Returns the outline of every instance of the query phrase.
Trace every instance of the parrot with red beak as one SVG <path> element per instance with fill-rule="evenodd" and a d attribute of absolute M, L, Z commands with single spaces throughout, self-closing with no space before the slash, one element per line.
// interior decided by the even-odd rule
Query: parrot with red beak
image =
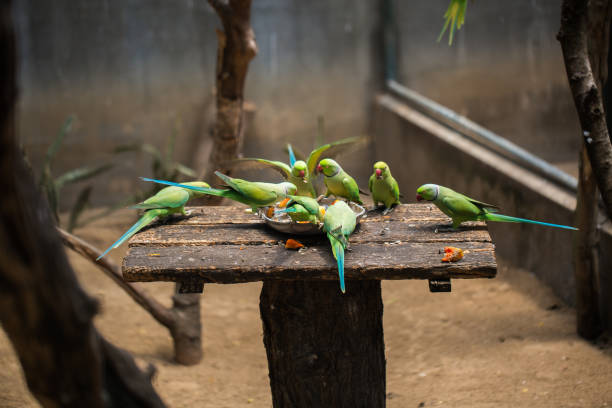
<path fill-rule="evenodd" d="M 324 182 L 327 189 L 325 196 L 333 195 L 337 197 L 341 197 L 359 204 L 364 204 L 360 198 L 360 191 L 356 182 L 349 174 L 345 172 L 337 162 L 332 159 L 322 159 L 317 167 L 318 172 L 324 173 Z"/>
<path fill-rule="evenodd" d="M 316 174 L 316 164 L 321 156 L 332 157 L 340 153 L 345 150 L 346 146 L 363 140 L 363 138 L 357 137 L 350 137 L 331 143 L 320 146 L 313 150 L 306 161 L 302 160 L 296 160 L 292 147 L 288 144 L 288 149 L 290 157 L 290 164 L 258 158 L 245 158 L 237 160 L 231 163 L 249 163 L 274 169 L 280 173 L 287 181 L 293 184 L 297 187 L 297 195 L 315 198 L 317 197 L 316 191 L 312 182 Z"/>
<path fill-rule="evenodd" d="M 378 161 L 373 165 L 374 171 L 369 180 L 369 189 L 372 194 L 373 201 L 375 206 L 378 206 L 378 202 L 384 204 L 385 208 L 383 215 L 386 215 L 394 205 L 400 204 L 400 193 L 397 181 L 392 176 L 388 165 L 382 161 Z"/>
<path fill-rule="evenodd" d="M 453 229 L 458 228 L 461 223 L 467 221 L 491 221 L 521 223 L 529 223 L 571 230 L 577 230 L 577 228 L 569 226 L 549 223 L 505 215 L 497 213 L 499 209 L 497 206 L 479 201 L 466 196 L 446 187 L 435 184 L 426 184 L 418 187 L 416 197 L 417 201 L 427 200 L 433 202 L 441 211 L 452 219 L 452 225 Z"/>

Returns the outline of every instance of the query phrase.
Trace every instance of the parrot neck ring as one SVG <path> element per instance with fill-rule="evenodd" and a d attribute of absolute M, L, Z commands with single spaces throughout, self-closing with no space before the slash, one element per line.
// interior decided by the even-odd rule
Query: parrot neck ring
<path fill-rule="evenodd" d="M 335 169 L 334 173 L 328 176 L 326 174 L 326 177 L 333 177 L 337 175 L 342 170 L 339 165 Z"/>
<path fill-rule="evenodd" d="M 435 187 L 435 195 L 432 200 L 432 201 L 437 199 L 439 194 L 439 189 L 440 189 L 439 185 L 436 184 Z"/>

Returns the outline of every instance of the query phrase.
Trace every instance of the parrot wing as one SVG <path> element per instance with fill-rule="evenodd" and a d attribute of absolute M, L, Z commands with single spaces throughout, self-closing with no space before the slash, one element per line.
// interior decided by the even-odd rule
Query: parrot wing
<path fill-rule="evenodd" d="M 369 179 L 369 183 L 368 188 L 369 186 L 369 191 L 372 192 L 373 184 L 375 180 L 375 176 L 376 175 L 372 174 Z"/>
<path fill-rule="evenodd" d="M 394 197 L 396 200 L 398 202 L 401 195 L 400 193 L 398 184 L 396 180 L 394 179 L 391 180 L 392 184 L 392 189 Z"/>
<path fill-rule="evenodd" d="M 186 204 L 190 197 L 189 193 L 185 189 L 178 187 L 168 187 L 159 191 L 158 193 L 144 201 L 131 207 L 131 208 L 142 209 L 178 208 Z"/>
<path fill-rule="evenodd" d="M 440 200 L 446 208 L 451 212 L 453 216 L 464 217 L 476 217 L 484 211 L 479 207 L 474 204 L 468 199 L 460 195 L 450 195 L 445 197 Z"/>
<path fill-rule="evenodd" d="M 311 152 L 308 158 L 307 163 L 309 174 L 316 174 L 316 166 L 320 158 L 325 157 L 329 158 L 333 158 L 339 155 L 339 154 L 347 151 L 347 145 L 354 144 L 359 141 L 365 140 L 365 137 L 360 137 L 351 137 L 347 138 L 331 143 L 323 145 L 317 148 Z"/>
<path fill-rule="evenodd" d="M 289 198 L 292 200 L 286 205 L 290 205 L 292 201 L 300 205 L 306 209 L 309 213 L 313 214 L 317 214 L 319 210 L 319 203 L 314 199 L 310 197 L 290 195 Z"/>
<path fill-rule="evenodd" d="M 492 212 L 496 212 L 500 211 L 498 206 L 479 201 L 466 196 L 462 195 L 463 197 L 482 210 L 486 209 L 487 211 Z"/>
<path fill-rule="evenodd" d="M 214 173 L 225 182 L 229 187 L 243 196 L 256 203 L 267 203 L 276 199 L 278 194 L 270 189 L 266 189 L 262 184 L 239 179 L 234 179 L 217 171 Z"/>
<path fill-rule="evenodd" d="M 344 187 L 347 192 L 349 197 L 353 197 L 355 196 L 359 197 L 360 190 L 356 183 L 351 179 L 347 177 L 342 178 L 342 183 Z"/>
<path fill-rule="evenodd" d="M 256 168 L 260 169 L 265 168 L 269 168 L 274 170 L 278 172 L 283 178 L 287 179 L 291 172 L 291 168 L 285 163 L 278 161 L 273 161 L 264 159 L 256 158 L 241 158 L 243 159 L 238 159 L 231 162 L 232 164 L 237 165 L 242 168 Z"/>

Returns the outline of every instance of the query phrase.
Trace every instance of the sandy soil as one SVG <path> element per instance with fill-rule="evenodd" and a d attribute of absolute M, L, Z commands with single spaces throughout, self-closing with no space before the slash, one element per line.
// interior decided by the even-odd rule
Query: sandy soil
<path fill-rule="evenodd" d="M 387 405 L 391 408 L 444 406 L 477 408 L 494 407 L 612 407 L 612 349 L 605 338 L 594 344 L 583 341 L 574 334 L 574 311 L 567 307 L 533 276 L 525 271 L 511 270 L 500 260 L 499 276 L 492 280 L 454 280 L 451 294 L 430 294 L 425 281 L 389 281 L 383 283 L 384 322 L 387 364 Z M 261 284 L 207 285 L 202 301 L 205 356 L 202 363 L 193 367 L 177 366 L 172 361 L 172 344 L 168 333 L 104 275 L 74 254 L 69 256 L 84 287 L 102 303 L 102 312 L 95 321 L 101 332 L 114 343 L 128 350 L 140 360 L 154 363 L 159 371 L 153 383 L 169 407 L 271 407 L 271 402 L 258 306 Z M 29 407 L 37 405 L 27 390 L 19 364 L 6 336 L 0 330 L 0 407 Z M 114 217 L 113 224 L 99 222 L 76 233 L 100 247 L 108 245 L 132 220 L 132 214 L 124 212 Z M 146 288 L 168 306 L 173 288 L 172 284 L 146 284 Z M 115 250 L 110 256 L 118 261 L 124 250 Z"/>

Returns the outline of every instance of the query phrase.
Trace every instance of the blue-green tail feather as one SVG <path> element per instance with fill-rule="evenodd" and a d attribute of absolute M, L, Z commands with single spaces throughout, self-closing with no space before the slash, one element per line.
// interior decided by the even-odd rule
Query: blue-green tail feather
<path fill-rule="evenodd" d="M 187 185 L 170 181 L 161 180 L 148 178 L 144 177 L 141 177 L 141 180 L 154 182 L 160 184 L 179 187 L 196 191 L 212 195 L 225 196 L 227 190 L 223 190 L 212 188 L 202 187 Z"/>
<path fill-rule="evenodd" d="M 341 242 L 329 233 L 327 235 L 332 247 L 333 254 L 337 261 L 338 270 L 340 287 L 342 293 L 345 293 L 344 265 L 344 247 Z"/>
<path fill-rule="evenodd" d="M 279 210 L 275 210 L 275 213 L 290 213 L 297 212 L 297 211 L 294 207 L 290 207 L 288 208 L 281 209 Z"/>
<path fill-rule="evenodd" d="M 105 256 L 110 250 L 118 247 L 127 240 L 140 230 L 149 224 L 158 216 L 167 214 L 167 209 L 157 209 L 145 212 L 141 218 L 131 227 L 116 241 L 101 254 L 96 260 L 98 260 Z"/>
<path fill-rule="evenodd" d="M 290 144 L 287 144 L 287 148 L 289 155 L 290 161 L 290 165 L 292 168 L 296 161 L 296 158 L 292 148 Z"/>
<path fill-rule="evenodd" d="M 505 215 L 501 214 L 487 213 L 485 217 L 486 219 L 491 221 L 510 222 L 528 223 L 547 226 L 571 230 L 577 230 L 577 228 L 569 226 L 550 223 L 521 218 Z"/>

